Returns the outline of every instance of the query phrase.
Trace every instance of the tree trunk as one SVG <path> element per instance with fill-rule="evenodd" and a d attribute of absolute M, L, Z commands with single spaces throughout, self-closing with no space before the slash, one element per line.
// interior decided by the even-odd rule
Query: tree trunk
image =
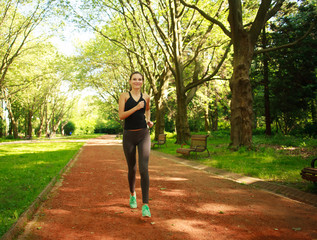
<path fill-rule="evenodd" d="M 51 117 L 52 116 L 48 117 L 48 114 L 46 110 L 45 117 L 45 133 L 46 137 L 50 137 L 51 132 L 50 129 L 50 125 Z"/>
<path fill-rule="evenodd" d="M 11 129 L 13 132 L 13 137 L 16 139 L 18 139 L 18 121 L 16 121 L 14 115 L 12 111 L 10 100 L 7 97 L 5 93 L 5 99 L 4 99 L 6 103 L 7 108 L 9 115 L 9 117 L 11 121 L 11 125 L 12 129 Z"/>
<path fill-rule="evenodd" d="M 177 91 L 177 106 L 176 123 L 177 139 L 176 143 L 179 144 L 187 143 L 190 138 L 190 129 L 189 129 L 187 113 L 186 97 L 184 92 Z"/>
<path fill-rule="evenodd" d="M 9 124 L 8 135 L 12 135 L 12 130 L 13 132 L 11 121 Z"/>
<path fill-rule="evenodd" d="M 242 146 L 251 146 L 252 142 L 252 119 L 253 115 L 252 106 L 252 101 L 251 87 L 249 75 L 250 66 L 254 51 L 254 48 L 259 35 L 265 23 L 279 11 L 283 4 L 284 0 L 279 1 L 263 0 L 260 4 L 254 20 L 250 25 L 243 22 L 243 17 L 242 0 L 228 0 L 229 10 L 228 20 L 230 25 L 231 31 L 228 31 L 222 23 L 215 23 L 218 21 L 194 5 L 188 5 L 185 1 L 181 0 L 182 4 L 197 10 L 208 20 L 219 25 L 226 35 L 230 37 L 232 41 L 234 49 L 233 64 L 233 74 L 230 80 L 230 87 L 232 92 L 231 107 L 231 145 L 235 148 Z"/>
<path fill-rule="evenodd" d="M 154 138 L 157 142 L 159 134 L 164 134 L 165 128 L 165 122 L 166 102 L 165 98 L 167 95 L 168 87 L 171 74 L 169 71 L 168 73 L 163 75 L 161 79 L 159 80 L 160 84 L 159 89 L 155 89 L 154 94 L 156 110 L 155 122 L 156 120 L 155 127 L 155 137 L 156 138 Z"/>
<path fill-rule="evenodd" d="M 272 134 L 271 131 L 271 121 L 270 108 L 269 89 L 269 76 L 268 62 L 268 58 L 266 53 L 264 53 L 263 58 L 263 74 L 264 94 L 264 99 L 265 115 L 265 119 L 266 127 L 265 134 L 269 136 Z M 263 28 L 262 41 L 262 45 L 263 49 L 266 49 L 267 42 L 266 40 L 266 36 L 265 27 Z"/>
<path fill-rule="evenodd" d="M 52 131 L 51 135 L 54 136 L 55 136 L 59 126 L 61 124 L 64 114 L 60 114 L 58 118 L 56 119 L 56 123 L 53 119 L 52 124 Z"/>
<path fill-rule="evenodd" d="M 37 137 L 40 138 L 41 137 L 44 126 L 44 111 L 42 114 L 40 111 L 40 124 L 39 129 L 37 133 Z"/>
<path fill-rule="evenodd" d="M 230 145 L 234 148 L 238 148 L 241 146 L 245 146 L 250 147 L 252 143 L 252 120 L 253 116 L 252 101 L 253 103 L 251 85 L 249 77 L 249 73 L 256 40 L 261 31 L 262 27 L 260 24 L 255 24 L 261 28 L 255 29 L 251 32 L 247 29 L 243 29 L 242 10 L 242 5 L 241 1 L 229 0 L 229 14 L 228 19 L 231 29 L 231 36 L 233 43 L 234 50 L 233 69 L 233 74 L 230 80 L 230 86 L 232 97 L 230 106 L 231 110 L 231 116 L 230 120 L 231 128 L 231 141 Z"/>
<path fill-rule="evenodd" d="M 252 143 L 252 119 L 253 115 L 252 104 L 252 93 L 250 81 L 249 76 L 249 72 L 251 64 L 253 50 L 253 46 L 251 46 L 249 36 L 244 31 L 239 33 L 239 38 L 234 46 L 234 59 L 233 74 L 230 80 L 230 86 L 232 94 L 231 105 L 231 146 L 235 148 L 242 146 L 246 146 L 250 147 Z"/>
<path fill-rule="evenodd" d="M 217 131 L 218 129 L 218 93 L 216 92 L 214 103 L 214 109 L 212 113 L 212 131 Z"/>
<path fill-rule="evenodd" d="M 209 130 L 209 109 L 208 104 L 209 106 L 208 102 L 206 105 L 207 105 L 205 108 L 204 121 L 205 119 L 204 123 L 205 121 L 205 131 L 208 132 Z"/>
<path fill-rule="evenodd" d="M 52 129 L 51 136 L 54 137 L 56 136 L 56 133 L 59 125 L 61 121 L 62 120 L 57 120 L 55 124 L 54 122 L 52 125 Z"/>
<path fill-rule="evenodd" d="M 0 116 L 0 137 L 1 139 L 4 135 L 5 129 L 5 121 L 3 116 Z M 3 110 L 1 107 L 0 110 L 1 111 L 3 112 Z M 2 114 L 1 112 L 0 114 Z"/>
<path fill-rule="evenodd" d="M 5 108 L 4 104 L 4 100 L 1 99 L 0 102 L 0 137 L 1 139 L 4 135 L 5 129 L 6 124 L 5 126 L 5 121 L 4 112 Z M 2 99 L 2 91 L 0 91 L 0 96 Z"/>
<path fill-rule="evenodd" d="M 18 133 L 18 127 L 16 122 L 12 122 L 12 126 L 13 134 L 14 138 L 17 139 L 19 138 Z"/>
<path fill-rule="evenodd" d="M 268 66 L 267 59 L 265 59 L 264 62 L 264 96 L 265 114 L 265 119 L 266 127 L 265 134 L 269 136 L 272 134 L 271 129 L 271 121 L 270 106 L 269 91 L 269 87 L 268 70 Z"/>
<path fill-rule="evenodd" d="M 31 139 L 32 137 L 32 132 L 33 128 L 32 123 L 33 112 L 30 110 L 28 111 L 27 120 L 27 129 L 26 136 L 24 137 Z"/>
<path fill-rule="evenodd" d="M 9 115 L 11 122 L 12 129 L 13 133 L 13 137 L 16 139 L 18 139 L 18 123 L 15 119 L 11 110 L 11 109 L 9 110 L 8 108 L 9 114 Z"/>
<path fill-rule="evenodd" d="M 178 144 L 187 143 L 190 138 L 190 134 L 188 122 L 187 113 L 187 106 L 181 104 L 183 103 L 178 102 L 177 107 L 176 126 L 177 135 L 177 139 L 176 143 Z"/>
<path fill-rule="evenodd" d="M 159 134 L 163 134 L 165 130 L 165 110 L 166 108 L 164 103 L 161 98 L 159 101 L 155 101 L 156 107 L 156 111 L 155 122 L 156 120 L 155 129 L 155 138 L 154 138 L 157 142 Z"/>
<path fill-rule="evenodd" d="M 174 61 L 175 67 L 175 75 L 174 73 L 175 81 L 177 98 L 176 99 L 177 103 L 176 124 L 177 139 L 176 144 L 182 144 L 187 142 L 190 138 L 190 131 L 188 122 L 187 109 L 187 99 L 184 85 L 183 72 L 183 67 L 180 54 L 179 56 L 176 50 L 175 53 L 175 57 L 176 61 Z"/>
<path fill-rule="evenodd" d="M 315 102 L 317 101 L 313 100 L 311 102 L 311 108 L 312 120 L 315 125 L 317 122 L 316 106 Z"/>
<path fill-rule="evenodd" d="M 210 114 L 209 112 L 209 108 L 210 100 L 208 99 L 206 99 L 205 106 L 204 123 L 205 121 L 205 130 L 207 133 L 210 129 L 209 114 Z M 207 82 L 205 92 L 205 96 L 209 96 L 208 95 L 209 84 Z"/>
<path fill-rule="evenodd" d="M 66 126 L 69 121 L 67 120 L 68 121 L 64 121 L 61 125 L 61 134 L 64 136 L 65 135 L 64 130 L 65 125 Z"/>

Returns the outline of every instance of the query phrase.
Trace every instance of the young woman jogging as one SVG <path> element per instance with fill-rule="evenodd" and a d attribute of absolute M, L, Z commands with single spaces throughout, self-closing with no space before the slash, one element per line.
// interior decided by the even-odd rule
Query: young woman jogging
<path fill-rule="evenodd" d="M 149 199 L 149 181 L 148 166 L 151 143 L 150 135 L 148 127 L 150 128 L 154 125 L 150 120 L 150 96 L 141 92 L 142 86 L 144 82 L 144 78 L 142 74 L 138 72 L 135 72 L 130 75 L 129 83 L 132 89 L 128 92 L 122 93 L 119 99 L 119 116 L 120 120 L 124 120 L 123 145 L 123 148 L 128 167 L 128 178 L 130 193 L 130 198 L 129 203 L 131 208 L 137 208 L 136 194 L 135 190 L 136 172 L 137 168 L 136 161 L 136 148 L 137 146 L 139 159 L 138 158 L 139 166 L 139 170 L 141 178 L 142 200 L 143 204 L 142 209 L 142 217 L 151 217 L 150 209 L 148 205 Z"/>

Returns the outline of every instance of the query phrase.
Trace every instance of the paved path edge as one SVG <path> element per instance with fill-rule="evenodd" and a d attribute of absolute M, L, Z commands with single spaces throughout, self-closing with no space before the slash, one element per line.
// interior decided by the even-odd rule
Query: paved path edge
<path fill-rule="evenodd" d="M 280 196 L 311 205 L 317 207 L 317 195 L 307 193 L 297 189 L 285 186 L 280 185 L 262 180 L 257 178 L 245 176 L 236 173 L 228 172 L 228 171 L 207 166 L 194 161 L 185 159 L 168 154 L 152 150 L 151 154 L 161 157 L 166 158 L 173 161 L 208 173 L 222 178 L 261 189 Z M 11 240 L 18 236 L 20 232 L 24 231 L 24 227 L 28 221 L 28 220 L 32 218 L 39 207 L 40 207 L 41 203 L 45 201 L 47 197 L 50 193 L 55 185 L 62 175 L 64 173 L 70 170 L 77 160 L 83 148 L 87 144 L 84 144 L 78 151 L 74 156 L 65 166 L 51 181 L 30 206 L 19 218 L 7 232 L 2 236 L 0 240 Z"/>
<path fill-rule="evenodd" d="M 228 171 L 207 166 L 194 161 L 195 160 L 190 160 L 164 153 L 156 151 L 151 151 L 151 154 L 162 157 L 167 158 L 181 164 L 200 170 L 204 171 L 210 174 L 215 175 L 222 178 L 230 180 L 264 190 L 274 194 L 307 204 L 317 207 L 317 195 L 311 193 L 305 192 L 295 188 L 281 185 L 274 183 L 265 181 L 257 178 L 245 176 L 240 174 L 234 173 Z"/>

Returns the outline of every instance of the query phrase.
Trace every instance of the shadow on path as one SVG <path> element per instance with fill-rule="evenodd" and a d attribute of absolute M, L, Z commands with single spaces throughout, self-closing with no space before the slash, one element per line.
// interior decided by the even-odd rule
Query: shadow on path
<path fill-rule="evenodd" d="M 128 201 L 129 195 L 126 164 L 120 141 L 115 140 L 113 136 L 105 136 L 98 139 L 88 141 L 83 147 L 73 167 L 63 175 L 61 183 L 54 188 L 49 197 L 38 210 L 34 219 L 27 224 L 24 233 L 20 235 L 19 239 L 67 240 L 78 239 L 172 239 L 281 239 L 317 239 L 317 207 L 299 202 L 227 179 L 220 175 L 211 174 L 196 166 L 187 166 L 184 162 L 180 163 L 177 159 L 152 152 L 150 162 L 150 206 L 152 214 L 152 218 L 146 222 L 141 219 L 141 193 L 139 177 L 136 186 L 138 209 L 133 210 L 129 208 Z"/>

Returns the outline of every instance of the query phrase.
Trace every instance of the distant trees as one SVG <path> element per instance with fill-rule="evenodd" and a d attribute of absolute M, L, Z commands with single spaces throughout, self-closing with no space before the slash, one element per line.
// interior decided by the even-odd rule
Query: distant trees
<path fill-rule="evenodd" d="M 278 129 L 285 134 L 289 134 L 295 130 L 304 132 L 306 128 L 316 124 L 316 95 L 317 85 L 316 74 L 317 54 L 316 50 L 317 42 L 315 28 L 311 32 L 307 32 L 311 24 L 316 21 L 316 11 L 313 5 L 304 2 L 299 7 L 295 6 L 287 10 L 292 14 L 285 15 L 281 15 L 277 20 L 270 23 L 267 28 L 271 30 L 264 33 L 261 38 L 265 40 L 266 48 L 274 48 L 292 43 L 301 37 L 308 33 L 295 47 L 283 48 L 276 51 L 265 53 L 257 56 L 251 75 L 255 93 L 255 99 L 261 102 L 265 101 L 271 109 L 265 113 L 266 119 L 270 119 L 269 124 L 274 121 Z M 261 105 L 256 105 L 255 109 L 262 115 L 265 108 Z M 267 96 L 260 94 L 266 88 Z M 271 126 L 266 125 L 266 129 Z M 268 129 L 266 132 L 271 133 Z"/>
<path fill-rule="evenodd" d="M 49 44 L 38 44 L 32 47 L 30 51 L 14 63 L 6 76 L 6 84 L 2 91 L 0 96 L 6 104 L 6 108 L 9 114 L 10 122 L 10 127 L 9 132 L 14 138 L 18 138 L 18 133 L 22 131 L 26 137 L 30 138 L 34 133 L 34 123 L 39 124 L 38 133 L 40 137 L 43 131 L 47 135 L 51 135 L 55 133 L 62 119 L 69 110 L 68 102 L 65 95 L 63 96 L 61 73 L 58 69 L 62 66 L 63 61 L 63 57 L 55 53 L 56 50 Z M 37 58 L 40 54 L 44 57 Z M 39 122 L 34 120 L 38 118 Z"/>
<path fill-rule="evenodd" d="M 253 102 L 253 98 L 257 98 L 261 92 L 253 91 L 249 75 L 253 58 L 256 54 L 266 52 L 272 49 L 294 46 L 298 39 L 304 36 L 309 26 L 301 25 L 304 30 L 292 43 L 279 43 L 279 46 L 273 45 L 262 46 L 258 44 L 258 39 L 265 24 L 284 9 L 288 10 L 298 3 L 289 3 L 283 0 L 275 1 L 252 1 L 243 3 L 242 1 L 215 1 L 211 4 L 205 1 L 193 4 L 184 0 L 176 1 L 159 1 L 156 5 L 150 1 L 139 1 L 135 2 L 87 2 L 81 10 L 80 14 L 76 11 L 82 22 L 92 28 L 108 41 L 108 46 L 117 46 L 126 57 L 124 62 L 121 55 L 120 62 L 130 63 L 130 69 L 141 69 L 149 82 L 148 86 L 154 97 L 155 107 L 154 114 L 157 118 L 156 135 L 163 129 L 162 116 L 159 104 L 166 103 L 165 123 L 172 114 L 174 118 L 178 144 L 187 141 L 191 129 L 200 129 L 191 126 L 196 125 L 198 117 L 204 119 L 205 130 L 217 130 L 219 113 L 219 106 L 223 107 L 223 114 L 227 114 L 220 118 L 231 121 L 231 139 L 233 147 L 246 146 L 252 146 L 252 131 L 255 125 L 253 108 L 259 104 Z M 230 93 L 225 89 L 219 92 L 216 84 L 205 84 L 210 81 L 226 80 L 230 79 Z M 91 7 L 100 11 L 99 17 L 107 14 L 107 18 L 91 18 L 87 4 Z M 104 82 L 101 89 L 107 93 L 109 84 Z M 195 108 L 197 97 L 200 101 L 201 108 Z M 233 43 L 233 59 L 231 63 L 230 48 Z M 129 68 L 129 64 L 125 64 L 124 72 Z M 161 82 L 162 76 L 170 76 Z M 109 77 L 103 74 L 105 80 Z M 231 106 L 227 109 L 229 101 Z M 109 72 L 103 67 L 103 71 Z M 223 105 L 217 105 L 222 101 Z M 191 112 L 188 116 L 188 108 Z M 210 101 L 213 96 L 214 100 Z"/>
<path fill-rule="evenodd" d="M 53 6 L 53 1 L 46 1 L 38 0 L 29 2 L 17 1 L 13 0 L 11 1 L 1 1 L 0 4 L 0 61 L 0 100 L 5 103 L 1 108 L 2 113 L 6 109 L 8 112 L 10 120 L 9 132 L 14 138 L 18 138 L 18 134 L 23 127 L 25 136 L 32 137 L 34 118 L 38 112 L 44 114 L 43 105 L 47 104 L 48 95 L 52 93 L 54 88 L 60 81 L 57 76 L 58 75 L 56 60 L 58 57 L 53 60 L 56 62 L 52 63 L 54 50 L 46 41 L 40 32 L 35 33 L 35 29 L 40 25 L 51 12 Z M 1 128 L 6 127 L 2 123 Z M 1 117 L 3 122 L 3 115 Z"/>
<path fill-rule="evenodd" d="M 64 134 L 67 135 L 72 135 L 72 132 L 73 134 L 76 128 L 75 124 L 73 122 L 69 121 L 70 122 L 67 122 L 63 129 L 64 130 Z"/>
<path fill-rule="evenodd" d="M 154 2 L 146 0 L 130 1 L 86 1 L 82 4 L 70 5 L 70 2 L 60 2 L 60 14 L 64 11 L 69 19 L 83 28 L 88 27 L 96 32 L 95 38 L 82 45 L 78 45 L 77 55 L 68 58 L 55 53 L 55 49 L 44 41 L 25 41 L 16 56 L 13 49 L 20 49 L 18 43 L 11 51 L 8 47 L 15 28 L 6 38 L 0 38 L 2 42 L 1 55 L 3 59 L 1 95 L 10 116 L 11 133 L 16 137 L 23 131 L 25 136 L 33 135 L 35 128 L 38 136 L 52 134 L 65 128 L 70 120 L 76 125 L 76 132 L 85 133 L 109 131 L 118 131 L 120 122 L 117 117 L 118 101 L 120 93 L 129 89 L 128 80 L 130 73 L 136 70 L 143 72 L 146 80 L 144 90 L 152 96 L 152 118 L 155 122 L 155 136 L 165 131 L 177 131 L 177 144 L 187 141 L 191 131 L 216 131 L 220 128 L 231 128 L 231 145 L 235 148 L 242 146 L 251 146 L 253 129 L 263 123 L 265 116 L 267 133 L 272 132 L 270 128 L 273 122 L 283 134 L 288 134 L 299 128 L 303 131 L 308 126 L 313 127 L 316 122 L 316 87 L 315 30 L 314 25 L 316 17 L 314 6 L 305 1 L 299 9 L 297 2 L 262 0 L 264 1 L 187 1 L 183 0 L 169 1 L 162 0 Z M 68 91 L 79 90 L 89 87 L 97 91 L 99 97 L 85 98 L 83 103 L 64 92 L 66 80 Z M 3 17 L 13 14 L 5 10 L 12 6 L 3 4 Z M 10 25 L 0 25 L 4 30 Z M 34 35 L 30 32 L 27 39 Z M 20 15 L 22 20 L 27 15 Z M 15 38 L 23 41 L 23 37 Z M 45 15 L 33 14 L 39 17 Z"/>
<path fill-rule="evenodd" d="M 34 1 L 30 3 L 23 2 L 15 0 L 8 1 L 0 1 L 0 33 L 1 31 L 0 40 L 0 88 L 3 89 L 5 84 L 6 79 L 5 78 L 12 63 L 22 55 L 23 55 L 28 46 L 28 42 L 32 41 L 32 34 L 37 26 L 41 23 L 45 16 L 49 11 L 52 6 L 50 1 L 45 2 L 41 0 Z"/>
<path fill-rule="evenodd" d="M 190 138 L 190 133 L 187 114 L 187 107 L 195 95 L 198 88 L 205 82 L 220 78 L 217 74 L 229 52 L 231 43 L 226 39 L 222 40 L 221 34 L 211 36 L 214 24 L 207 23 L 197 12 L 190 9 L 185 9 L 179 1 L 159 1 L 157 5 L 147 1 L 129 2 L 125 3 L 101 2 L 88 2 L 95 12 L 100 11 L 99 17 L 107 14 L 108 18 L 102 23 L 100 18 L 91 18 L 86 4 L 80 12 L 81 7 L 71 7 L 77 17 L 85 24 L 92 28 L 112 44 L 121 48 L 125 53 L 130 65 L 129 73 L 135 69 L 139 69 L 145 74 L 156 108 L 155 114 L 156 118 L 156 136 L 164 130 L 164 114 L 168 89 L 172 84 L 176 92 L 176 116 L 177 143 L 182 143 Z M 222 2 L 214 7 L 214 14 L 218 15 L 223 9 Z"/>

